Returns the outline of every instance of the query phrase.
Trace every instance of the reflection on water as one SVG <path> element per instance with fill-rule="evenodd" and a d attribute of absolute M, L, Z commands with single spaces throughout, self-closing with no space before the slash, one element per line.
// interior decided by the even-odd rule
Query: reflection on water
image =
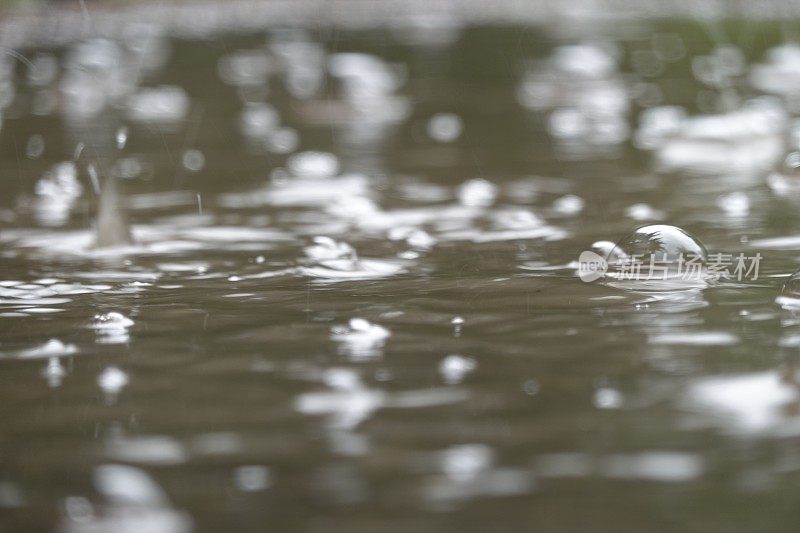
<path fill-rule="evenodd" d="M 126 19 L 114 34 L 76 38 L 85 31 L 64 23 L 50 37 L 0 55 L 0 398 L 5 408 L 0 443 L 0 507 L 9 530 L 178 532 L 277 529 L 319 531 L 543 529 L 550 531 L 794 531 L 794 510 L 785 499 L 799 479 L 797 370 L 798 246 L 798 50 L 768 23 L 639 21 L 590 25 L 466 25 L 435 15 L 349 30 L 297 23 L 250 31 L 264 20 L 238 21 L 208 5 L 193 12 L 197 21 Z M 582 251 L 609 269 L 648 253 L 661 259 L 663 279 L 637 279 L 606 272 L 584 277 Z M 718 253 L 763 255 L 758 276 L 725 276 L 711 268 Z M 698 256 L 698 279 L 678 276 L 684 256 Z M 113 20 L 113 11 L 92 19 L 99 29 Z"/>

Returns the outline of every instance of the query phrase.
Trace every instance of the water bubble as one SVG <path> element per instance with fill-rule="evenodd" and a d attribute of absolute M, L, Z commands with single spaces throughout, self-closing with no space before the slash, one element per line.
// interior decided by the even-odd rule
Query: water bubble
<path fill-rule="evenodd" d="M 674 262 L 696 256 L 700 261 L 705 262 L 707 258 L 707 252 L 703 244 L 695 237 L 679 227 L 663 224 L 641 226 L 615 246 L 614 252 L 621 257 L 631 257 L 635 256 L 642 257 L 649 261 L 649 256 L 655 256 L 659 259 L 664 259 L 670 262 Z"/>
<path fill-rule="evenodd" d="M 287 161 L 287 167 L 294 176 L 305 178 L 312 178 L 316 179 L 329 178 L 335 176 L 339 169 L 339 162 L 337 157 L 333 154 L 325 152 L 320 152 L 309 151 L 297 153 L 291 156 Z"/>
<path fill-rule="evenodd" d="M 436 141 L 444 143 L 453 142 L 459 138 L 463 129 L 463 122 L 458 115 L 451 113 L 439 113 L 432 116 L 427 125 L 427 131 L 429 136 Z"/>
<path fill-rule="evenodd" d="M 800 270 L 793 273 L 787 280 L 782 287 L 779 295 L 776 299 L 777 304 L 787 309 L 794 310 L 800 310 Z"/>
<path fill-rule="evenodd" d="M 95 330 L 97 335 L 96 342 L 100 344 L 123 344 L 129 341 L 129 334 L 128 330 L 134 325 L 134 321 L 118 312 L 98 313 L 93 319 L 90 328 Z"/>
<path fill-rule="evenodd" d="M 129 328 L 134 325 L 134 321 L 118 312 L 108 312 L 95 315 L 91 325 L 92 329 L 99 330 L 112 330 Z"/>

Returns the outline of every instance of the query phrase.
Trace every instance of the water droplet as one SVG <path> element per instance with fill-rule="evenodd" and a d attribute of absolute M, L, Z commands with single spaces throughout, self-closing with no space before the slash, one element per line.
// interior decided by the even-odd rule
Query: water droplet
<path fill-rule="evenodd" d="M 609 387 L 602 387 L 597 389 L 594 396 L 594 403 L 597 408 L 602 409 L 617 409 L 621 407 L 623 402 L 623 395 L 619 390 Z"/>
<path fill-rule="evenodd" d="M 477 368 L 477 362 L 472 358 L 454 354 L 446 357 L 439 363 L 439 372 L 445 382 L 449 384 L 456 384 L 461 382 L 466 376 Z"/>
<path fill-rule="evenodd" d="M 116 395 L 128 384 L 129 380 L 128 375 L 120 369 L 116 367 L 108 367 L 98 376 L 97 383 L 104 392 L 110 395 Z"/>

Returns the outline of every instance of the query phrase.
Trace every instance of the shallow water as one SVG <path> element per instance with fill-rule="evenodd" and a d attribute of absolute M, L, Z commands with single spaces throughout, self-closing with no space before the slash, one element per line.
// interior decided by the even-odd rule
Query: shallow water
<path fill-rule="evenodd" d="M 785 280 L 800 266 L 793 177 L 783 169 L 779 188 L 768 175 L 790 149 L 782 130 L 745 130 L 741 138 L 708 141 L 727 154 L 720 158 L 687 125 L 664 152 L 643 151 L 634 138 L 642 108 L 658 104 L 686 106 L 690 115 L 717 111 L 715 93 L 692 77 L 691 58 L 709 54 L 713 43 L 702 25 L 643 24 L 595 28 L 580 39 L 541 28 L 480 27 L 456 29 L 444 42 L 385 32 L 320 31 L 233 36 L 211 40 L 157 40 L 170 53 L 117 98 L 117 67 L 102 67 L 112 49 L 93 44 L 94 77 L 76 80 L 77 101 L 63 85 L 66 50 L 21 50 L 29 59 L 50 53 L 61 68 L 58 78 L 29 75 L 23 62 L 14 62 L 16 96 L 4 110 L 0 141 L 0 410 L 0 516 L 7 531 L 483 531 L 487 529 L 561 531 L 794 531 L 798 515 L 792 494 L 800 481 L 800 398 L 795 361 L 800 334 L 792 290 L 775 302 Z M 758 279 L 724 279 L 699 285 L 580 280 L 575 261 L 598 240 L 619 243 L 638 226 L 662 223 L 686 229 L 712 253 L 763 255 Z M 117 175 L 134 242 L 113 248 L 94 248 L 95 188 Z M 781 38 L 765 23 L 733 33 L 750 63 Z M 72 195 L 74 183 L 35 185 L 58 163 L 72 161 L 80 144 L 75 170 L 81 190 Z M 732 159 L 751 139 L 779 149 L 779 157 Z M 101 111 L 80 97 L 91 88 L 109 100 Z M 580 84 L 554 66 L 584 70 Z M 556 49 L 589 41 L 603 43 L 597 49 Z M 756 95 L 734 71 L 737 92 Z M 620 66 L 609 66 L 599 50 L 612 50 Z M 181 90 L 141 92 L 165 84 Z M 372 56 L 330 56 L 360 51 Z"/>

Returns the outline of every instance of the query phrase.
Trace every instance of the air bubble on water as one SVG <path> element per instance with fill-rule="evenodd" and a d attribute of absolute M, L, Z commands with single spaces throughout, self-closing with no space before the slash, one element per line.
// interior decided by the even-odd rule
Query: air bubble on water
<path fill-rule="evenodd" d="M 336 175 L 339 169 L 339 162 L 337 157 L 332 153 L 313 151 L 307 151 L 294 154 L 287 159 L 287 167 L 291 174 L 298 177 L 319 179 L 326 178 L 330 178 Z"/>
<path fill-rule="evenodd" d="M 39 134 L 34 134 L 29 137 L 27 142 L 25 151 L 26 155 L 29 159 L 38 159 L 43 154 L 45 147 L 45 142 L 43 137 Z"/>
<path fill-rule="evenodd" d="M 134 321 L 118 312 L 105 312 L 96 314 L 89 327 L 95 331 L 97 336 L 95 341 L 99 344 L 123 344 L 129 342 L 129 329 L 134 325 Z"/>
<path fill-rule="evenodd" d="M 480 178 L 476 178 L 468 181 L 460 185 L 457 191 L 457 195 L 460 203 L 467 207 L 487 207 L 493 204 L 498 194 L 498 187 L 490 181 Z"/>
<path fill-rule="evenodd" d="M 427 128 L 428 135 L 433 139 L 439 142 L 446 143 L 452 142 L 458 139 L 463 131 L 463 121 L 458 115 L 451 113 L 437 113 L 428 121 Z"/>
<path fill-rule="evenodd" d="M 716 199 L 716 205 L 725 212 L 728 216 L 735 217 L 742 217 L 747 215 L 750 210 L 750 200 L 747 194 L 740 191 L 730 193 L 721 195 Z"/>
<path fill-rule="evenodd" d="M 555 200 L 552 205 L 553 211 L 557 214 L 567 216 L 578 214 L 583 210 L 586 204 L 584 199 L 576 195 L 568 194 Z"/>
<path fill-rule="evenodd" d="M 99 331 L 125 329 L 132 327 L 134 325 L 134 321 L 118 312 L 108 312 L 96 314 L 91 324 L 91 328 Z"/>
<path fill-rule="evenodd" d="M 775 300 L 777 304 L 786 309 L 794 311 L 800 310 L 800 269 L 791 275 L 782 286 L 779 296 Z"/>
<path fill-rule="evenodd" d="M 200 150 L 194 149 L 189 149 L 184 152 L 182 156 L 182 163 L 185 169 L 191 172 L 199 172 L 205 167 L 205 155 Z"/>
<path fill-rule="evenodd" d="M 595 391 L 594 398 L 594 405 L 600 409 L 617 409 L 621 407 L 624 399 L 622 393 L 617 389 L 610 387 L 600 387 Z"/>
<path fill-rule="evenodd" d="M 60 361 L 60 357 L 50 357 L 47 364 L 40 373 L 47 380 L 49 387 L 59 387 L 66 374 L 66 370 Z"/>
<path fill-rule="evenodd" d="M 659 260 L 665 260 L 669 262 L 678 262 L 682 257 L 685 261 L 693 257 L 704 263 L 707 258 L 707 252 L 703 244 L 694 236 L 679 227 L 665 224 L 654 224 L 640 227 L 617 244 L 613 253 L 622 257 L 630 257 L 637 256 L 648 261 L 652 254 Z"/>
<path fill-rule="evenodd" d="M 107 368 L 101 372 L 97 379 L 98 386 L 107 394 L 112 395 L 117 395 L 129 382 L 129 377 L 125 372 L 118 368 L 113 366 Z"/>
<path fill-rule="evenodd" d="M 462 382 L 465 377 L 477 368 L 477 362 L 473 358 L 455 354 L 446 357 L 439 362 L 439 373 L 444 381 L 449 384 L 456 384 Z"/>

